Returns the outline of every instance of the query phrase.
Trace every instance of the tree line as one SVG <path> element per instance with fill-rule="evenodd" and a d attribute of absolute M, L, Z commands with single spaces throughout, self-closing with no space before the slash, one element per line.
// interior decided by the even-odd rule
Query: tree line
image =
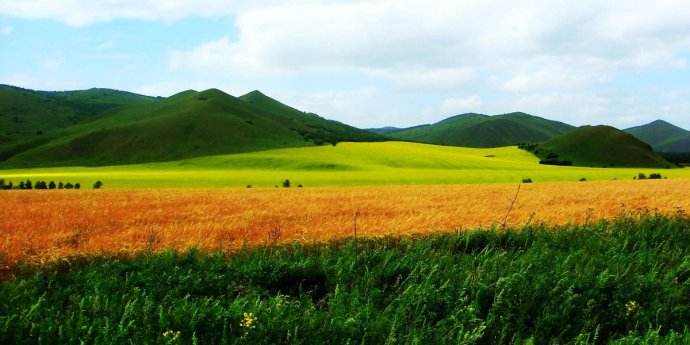
<path fill-rule="evenodd" d="M 21 181 L 15 185 L 12 181 L 6 182 L 4 179 L 0 178 L 0 190 L 33 190 L 31 189 L 40 190 L 67 189 L 81 189 L 81 182 L 74 183 L 68 182 L 64 183 L 61 181 L 56 182 L 52 181 L 47 182 L 45 181 L 37 181 L 34 183 L 30 180 Z M 98 189 L 102 188 L 103 184 L 101 181 L 96 181 L 91 188 Z"/>

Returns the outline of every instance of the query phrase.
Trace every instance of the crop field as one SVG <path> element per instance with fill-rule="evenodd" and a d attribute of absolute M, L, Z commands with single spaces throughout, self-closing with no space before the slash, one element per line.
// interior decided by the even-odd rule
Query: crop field
<path fill-rule="evenodd" d="M 168 249 L 185 250 L 192 247 L 210 250 L 234 250 L 246 245 L 250 246 L 299 241 L 305 243 L 320 242 L 353 236 L 356 228 L 358 236 L 404 235 L 484 227 L 518 226 L 530 223 L 554 225 L 570 223 L 579 224 L 617 216 L 625 212 L 677 214 L 690 209 L 690 180 L 619 181 L 522 184 L 517 194 L 518 184 L 328 188 L 198 189 L 153 189 L 2 191 L 0 209 L 9 211 L 0 220 L 3 237 L 0 243 L 0 251 L 7 267 L 18 261 L 54 261 L 66 256 L 87 253 L 96 254 Z"/>
<path fill-rule="evenodd" d="M 23 179 L 79 182 L 84 186 L 91 186 L 96 180 L 104 181 L 106 188 L 170 188 L 191 187 L 204 188 L 253 186 L 258 187 L 272 187 L 279 184 L 285 179 L 290 179 L 295 185 L 302 184 L 307 187 L 328 186 L 351 186 L 494 183 L 520 182 L 523 178 L 530 178 L 537 182 L 560 181 L 631 179 L 641 172 L 647 174 L 658 172 L 669 178 L 690 178 L 690 169 L 608 168 L 566 167 L 540 165 L 537 158 L 529 152 L 513 147 L 483 149 L 452 147 L 400 142 L 384 142 L 380 143 L 340 143 L 336 146 L 324 146 L 271 150 L 249 153 L 205 157 L 171 162 L 103 167 L 64 167 L 29 169 L 0 170 L 0 178 L 16 182 Z"/>
<path fill-rule="evenodd" d="M 385 238 L 335 242 L 316 246 L 298 244 L 247 249 L 230 255 L 197 251 L 146 253 L 132 257 L 75 257 L 39 269 L 24 267 L 16 271 L 15 278 L 0 283 L 0 344 L 447 344 L 619 344 L 681 345 L 690 343 L 690 221 L 687 217 L 650 215 L 642 217 L 626 217 L 581 226 L 551 227 L 532 225 L 513 231 L 473 231 L 406 238 Z"/>

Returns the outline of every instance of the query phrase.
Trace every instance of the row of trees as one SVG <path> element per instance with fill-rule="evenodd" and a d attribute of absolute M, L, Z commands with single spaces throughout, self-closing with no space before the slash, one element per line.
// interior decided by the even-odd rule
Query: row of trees
<path fill-rule="evenodd" d="M 37 181 L 33 184 L 31 180 L 21 181 L 15 186 L 12 181 L 6 183 L 4 179 L 0 179 L 0 190 L 12 190 L 10 189 L 29 190 L 36 189 L 36 190 L 69 189 L 81 189 L 81 183 L 72 183 L 70 182 L 64 183 L 60 180 L 57 184 L 53 181 L 45 182 L 47 181 Z M 104 184 L 100 181 L 96 181 L 93 186 L 94 189 L 100 189 Z"/>

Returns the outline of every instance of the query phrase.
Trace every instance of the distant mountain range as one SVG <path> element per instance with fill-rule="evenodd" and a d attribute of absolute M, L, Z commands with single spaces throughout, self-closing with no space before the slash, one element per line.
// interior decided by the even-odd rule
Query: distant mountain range
<path fill-rule="evenodd" d="M 0 84 L 0 168 L 71 165 L 92 166 L 167 161 L 193 157 L 254 151 L 277 148 L 332 144 L 345 141 L 374 141 L 397 140 L 443 145 L 474 147 L 494 147 L 524 144 L 543 160 L 559 163 L 569 162 L 575 165 L 610 166 L 665 166 L 670 164 L 654 152 L 690 152 L 690 132 L 660 120 L 621 131 L 612 127 L 602 126 L 577 128 L 567 124 L 520 112 L 492 116 L 472 113 L 457 115 L 436 123 L 406 128 L 387 127 L 364 130 L 295 109 L 257 91 L 236 98 L 214 88 L 201 92 L 190 90 L 168 97 L 150 97 L 122 91 L 107 89 L 55 92 L 29 90 Z"/>
<path fill-rule="evenodd" d="M 541 142 L 575 129 L 575 127 L 560 122 L 548 120 L 528 114 L 517 112 L 513 113 L 493 116 L 471 113 L 454 116 L 434 124 L 395 130 L 389 129 L 387 133 L 381 129 L 375 130 L 392 138 L 403 140 L 442 145 L 470 147 L 496 147 L 513 145 L 530 142 Z"/>

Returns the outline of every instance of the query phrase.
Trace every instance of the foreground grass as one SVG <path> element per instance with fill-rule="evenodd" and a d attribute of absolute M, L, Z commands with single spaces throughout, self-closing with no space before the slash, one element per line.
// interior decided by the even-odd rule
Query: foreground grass
<path fill-rule="evenodd" d="M 0 178 L 16 182 L 29 178 L 35 180 L 81 182 L 82 186 L 88 187 L 98 180 L 104 181 L 106 188 L 143 187 L 244 187 L 248 185 L 260 187 L 272 187 L 287 179 L 307 187 L 320 186 L 439 184 L 520 182 L 525 178 L 532 178 L 535 182 L 554 181 L 577 181 L 583 178 L 590 180 L 630 179 L 642 172 L 648 175 L 653 172 L 659 172 L 671 178 L 690 178 L 690 169 L 662 169 L 562 167 L 540 165 L 537 158 L 528 152 L 514 147 L 484 149 L 452 147 L 400 142 L 378 143 L 340 143 L 336 146 L 323 146 L 272 150 L 249 153 L 205 157 L 172 162 L 104 167 L 66 167 L 35 169 L 0 170 Z"/>
<path fill-rule="evenodd" d="M 389 238 L 315 246 L 303 245 L 249 249 L 228 256 L 198 252 L 149 254 L 134 258 L 86 258 L 69 260 L 40 270 L 28 267 L 18 268 L 15 277 L 0 284 L 0 344 L 187 344 L 278 344 L 473 344 L 550 343 L 689 344 L 690 338 L 690 220 L 681 215 L 674 217 L 648 216 L 640 219 L 626 218 L 579 227 L 549 228 L 534 225 L 515 231 L 480 231 L 412 238 Z"/>

